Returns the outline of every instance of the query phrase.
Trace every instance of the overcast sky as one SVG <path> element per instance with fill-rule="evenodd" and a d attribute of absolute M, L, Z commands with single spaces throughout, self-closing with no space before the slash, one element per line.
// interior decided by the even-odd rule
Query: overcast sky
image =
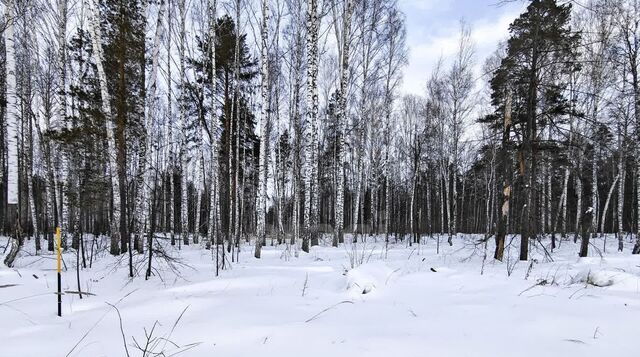
<path fill-rule="evenodd" d="M 441 54 L 445 60 L 454 55 L 459 35 L 461 18 L 470 25 L 476 48 L 476 69 L 479 73 L 482 63 L 496 48 L 499 41 L 507 38 L 509 25 L 525 8 L 527 4 L 523 1 L 517 1 L 502 5 L 495 5 L 501 0 L 399 0 L 399 4 L 406 16 L 407 40 L 409 48 L 409 64 L 405 69 L 402 90 L 404 94 L 424 94 L 426 81 Z"/>

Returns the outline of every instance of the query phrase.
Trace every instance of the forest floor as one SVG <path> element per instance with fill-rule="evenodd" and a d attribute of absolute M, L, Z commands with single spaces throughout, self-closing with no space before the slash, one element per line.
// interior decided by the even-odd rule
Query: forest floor
<path fill-rule="evenodd" d="M 145 282 L 143 256 L 135 256 L 138 277 L 128 279 L 128 256 L 111 257 L 105 249 L 97 254 L 90 269 L 80 270 L 81 289 L 89 294 L 80 299 L 77 294 L 68 292 L 62 298 L 62 316 L 57 318 L 55 256 L 30 253 L 33 242 L 28 242 L 13 268 L 0 267 L 0 356 L 171 356 L 275 356 L 279 357 L 380 356 L 636 356 L 640 316 L 640 256 L 632 256 L 629 241 L 623 253 L 616 252 L 617 242 L 610 235 L 605 254 L 602 239 L 595 239 L 590 258 L 577 258 L 578 245 L 566 240 L 549 258 L 539 246 L 533 248 L 531 261 L 518 263 L 516 239 L 507 249 L 505 263 L 491 260 L 493 241 L 489 241 L 486 261 L 484 244 L 477 244 L 478 236 L 459 236 L 450 248 L 443 237 L 437 254 L 435 238 L 425 238 L 424 244 L 409 246 L 403 241 L 386 247 L 381 240 L 332 248 L 328 240 L 307 254 L 283 246 L 263 248 L 263 259 L 253 259 L 253 247 L 243 245 L 239 261 L 216 277 L 211 252 L 194 245 L 178 247 L 164 246 L 176 262 L 154 261 L 155 275 Z M 75 254 L 71 251 L 64 253 L 63 292 L 77 290 Z M 0 240 L 0 254 L 8 241 L 4 236 Z"/>

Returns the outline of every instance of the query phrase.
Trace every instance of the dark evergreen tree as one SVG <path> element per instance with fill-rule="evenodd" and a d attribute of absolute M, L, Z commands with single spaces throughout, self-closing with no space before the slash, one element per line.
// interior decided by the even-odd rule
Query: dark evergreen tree
<path fill-rule="evenodd" d="M 128 192 L 128 188 L 141 189 L 139 180 L 128 182 L 133 176 L 140 177 L 143 173 L 143 163 L 146 157 L 146 135 L 144 119 L 145 77 L 145 11 L 146 0 L 102 0 L 101 4 L 103 34 L 106 71 L 111 74 L 108 78 L 115 124 L 116 157 L 120 190 L 120 205 L 123 211 L 120 217 L 120 253 L 126 253 L 131 239 L 128 233 L 134 224 L 131 212 L 135 192 Z M 132 165 L 127 160 L 137 163 L 135 172 L 128 172 Z M 116 253 L 112 246 L 112 254 Z"/>
<path fill-rule="evenodd" d="M 101 109 L 101 97 L 96 66 L 92 59 L 92 47 L 90 35 L 80 27 L 71 39 L 68 47 L 69 59 L 76 70 L 77 80 L 70 85 L 68 94 L 71 99 L 72 106 L 66 119 L 67 125 L 52 134 L 60 143 L 70 159 L 70 167 L 73 175 L 77 180 L 76 184 L 69 187 L 70 206 L 77 207 L 79 220 L 82 212 L 96 212 L 96 221 L 92 224 L 96 230 L 92 233 L 104 232 L 107 228 L 108 212 L 102 204 L 109 201 L 109 181 L 106 175 L 106 160 L 107 144 L 105 116 Z"/>
<path fill-rule="evenodd" d="M 504 166 L 508 165 L 508 157 L 515 149 L 518 174 L 519 188 L 515 191 L 521 194 L 522 211 L 520 217 L 521 248 L 520 259 L 527 260 L 529 239 L 535 237 L 536 207 L 535 194 L 536 190 L 537 160 L 541 150 L 559 150 L 557 145 L 545 145 L 540 136 L 544 129 L 550 125 L 554 126 L 574 115 L 571 102 L 567 100 L 566 95 L 572 74 L 580 69 L 576 62 L 577 54 L 576 45 L 580 40 L 580 35 L 572 31 L 570 24 L 572 4 L 560 4 L 555 0 L 533 0 L 522 15 L 511 24 L 506 56 L 491 79 L 492 103 L 496 109 L 496 114 L 486 119 L 503 129 L 503 138 L 501 159 Z M 504 247 L 504 233 L 497 233 L 498 246 Z M 503 188 L 503 194 L 508 196 L 514 191 L 510 184 Z M 503 174 L 507 175 L 510 170 L 505 169 Z M 511 148 L 512 139 L 516 144 Z M 511 128 L 515 135 L 511 135 Z"/>
<path fill-rule="evenodd" d="M 187 84 L 189 96 L 186 106 L 190 115 L 197 115 L 200 123 L 211 136 L 212 128 L 208 127 L 206 120 L 212 104 L 206 99 L 213 97 L 222 99 L 222 103 L 214 103 L 221 111 L 220 119 L 222 130 L 219 148 L 220 177 L 227 178 L 235 174 L 235 168 L 238 167 L 239 184 L 246 183 L 240 187 L 229 187 L 227 180 L 221 181 L 220 194 L 221 219 L 223 231 L 228 231 L 229 215 L 233 213 L 228 199 L 230 192 L 244 190 L 244 197 L 254 198 L 257 176 L 258 139 L 254 132 L 256 121 L 249 99 L 252 93 L 252 82 L 257 75 L 257 62 L 251 56 L 246 41 L 246 34 L 238 34 L 234 20 L 227 14 L 216 21 L 216 66 L 217 86 L 215 95 L 212 94 L 210 85 L 213 74 L 209 52 L 210 40 L 207 36 L 197 39 L 197 55 L 187 60 L 194 73 L 194 81 Z M 235 54 L 235 47 L 237 36 L 239 36 L 239 71 L 236 75 Z M 246 209 L 241 209 L 246 212 L 253 212 L 251 200 L 245 200 Z M 236 96 L 234 90 L 236 77 L 239 81 L 239 91 Z M 253 222 L 253 214 L 247 214 L 242 219 Z M 238 134 L 240 145 L 236 151 L 236 141 Z"/>

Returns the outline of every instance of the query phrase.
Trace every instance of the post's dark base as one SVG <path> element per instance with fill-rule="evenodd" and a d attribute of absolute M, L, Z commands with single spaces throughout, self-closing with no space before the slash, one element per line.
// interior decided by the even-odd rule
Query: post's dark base
<path fill-rule="evenodd" d="M 57 291 L 58 289 L 57 296 L 57 302 L 58 310 L 57 314 L 60 318 L 61 316 L 61 307 L 62 303 L 61 296 L 62 295 L 61 290 L 61 274 L 59 271 L 57 274 Z"/>

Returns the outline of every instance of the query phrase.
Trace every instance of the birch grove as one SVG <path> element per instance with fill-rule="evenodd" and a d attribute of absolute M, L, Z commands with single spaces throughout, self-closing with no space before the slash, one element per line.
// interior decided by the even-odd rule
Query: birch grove
<path fill-rule="evenodd" d="M 640 2 L 636 0 L 585 0 L 583 6 L 555 0 L 532 0 L 513 22 L 507 37 L 487 61 L 477 53 L 473 25 L 461 20 L 454 49 L 443 54 L 435 66 L 412 74 L 425 79 L 421 95 L 402 92 L 402 75 L 409 57 L 405 19 L 397 0 L 138 0 L 127 2 L 112 0 L 7 0 L 2 3 L 2 117 L 2 230 L 11 240 L 4 263 L 10 267 L 33 236 L 38 255 L 53 252 L 55 228 L 61 227 L 64 246 L 81 256 L 107 238 L 110 253 L 128 259 L 130 278 L 141 274 L 135 258 L 143 258 L 146 279 L 153 277 L 158 258 L 170 260 L 157 242 L 166 238 L 179 249 L 192 244 L 210 252 L 217 274 L 239 259 L 239 251 L 251 249 L 258 260 L 265 245 L 282 245 L 287 253 L 311 252 L 314 245 L 346 245 L 369 238 L 413 244 L 463 244 L 464 234 L 479 234 L 481 243 L 492 245 L 494 259 L 503 261 L 511 239 L 520 239 L 520 260 L 529 260 L 529 248 L 542 247 L 550 254 L 561 244 L 581 243 L 575 254 L 592 255 L 595 239 L 614 234 L 621 252 L 627 242 L 634 242 L 633 254 L 640 254 L 640 73 Z"/>

